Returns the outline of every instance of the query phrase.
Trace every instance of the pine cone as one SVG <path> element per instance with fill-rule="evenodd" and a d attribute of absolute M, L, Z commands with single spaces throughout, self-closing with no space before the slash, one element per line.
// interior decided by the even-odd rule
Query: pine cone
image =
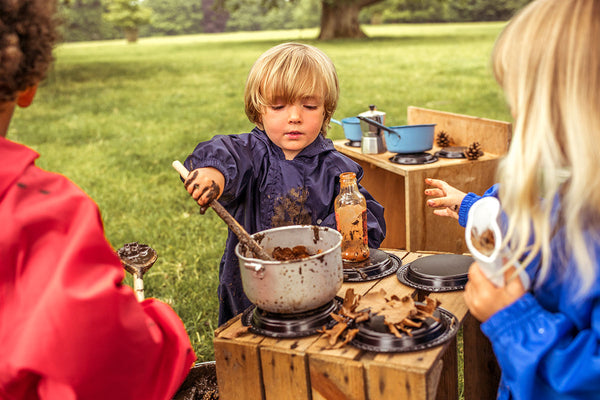
<path fill-rule="evenodd" d="M 436 144 L 440 147 L 448 147 L 451 143 L 451 139 L 447 132 L 443 131 L 440 131 L 436 139 Z"/>
<path fill-rule="evenodd" d="M 479 142 L 473 142 L 465 151 L 465 156 L 470 160 L 476 160 L 484 154 L 485 153 L 481 150 L 481 146 Z"/>

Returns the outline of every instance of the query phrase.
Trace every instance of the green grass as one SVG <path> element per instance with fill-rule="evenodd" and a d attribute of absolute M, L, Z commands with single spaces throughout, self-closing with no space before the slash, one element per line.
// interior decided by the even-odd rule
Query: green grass
<path fill-rule="evenodd" d="M 116 249 L 129 242 L 136 241 L 150 245 L 159 253 L 159 260 L 145 276 L 146 295 L 156 297 L 171 304 L 184 321 L 200 361 L 214 359 L 212 339 L 217 319 L 217 300 L 218 266 L 226 238 L 227 226 L 211 211 L 201 216 L 170 165 L 175 158 L 183 161 L 198 143 L 216 134 L 248 132 L 252 127 L 244 115 L 243 89 L 246 76 L 252 64 L 261 53 L 280 42 L 293 40 L 313 44 L 325 51 L 336 64 L 341 84 L 341 96 L 335 118 L 339 119 L 363 112 L 371 103 L 387 113 L 388 125 L 406 124 L 406 108 L 410 105 L 509 121 L 510 115 L 489 68 L 490 51 L 503 23 L 476 23 L 468 24 L 365 26 L 370 39 L 315 42 L 316 30 L 220 34 L 144 39 L 134 45 L 120 41 L 68 44 L 57 47 L 54 67 L 40 89 L 32 108 L 17 111 L 8 138 L 27 144 L 40 152 L 39 166 L 68 176 L 94 199 L 101 209 L 108 239 Z M 333 124 L 329 136 L 333 139 L 343 139 L 342 128 Z"/>

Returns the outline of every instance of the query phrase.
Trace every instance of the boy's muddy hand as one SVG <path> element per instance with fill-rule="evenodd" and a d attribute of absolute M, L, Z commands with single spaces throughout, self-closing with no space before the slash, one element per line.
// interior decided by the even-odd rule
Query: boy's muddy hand
<path fill-rule="evenodd" d="M 191 171 L 185 180 L 184 184 L 188 192 L 198 203 L 201 207 L 199 211 L 203 214 L 210 205 L 211 202 L 219 198 L 224 184 L 224 177 L 221 172 L 214 168 L 207 167 L 205 168 L 201 168 Z"/>
<path fill-rule="evenodd" d="M 425 178 L 425 184 L 432 187 L 425 190 L 424 193 L 427 196 L 435 197 L 426 201 L 429 207 L 435 208 L 434 214 L 440 216 L 451 217 L 457 219 L 460 206 L 466 194 L 450 185 L 444 181 L 430 178 Z"/>

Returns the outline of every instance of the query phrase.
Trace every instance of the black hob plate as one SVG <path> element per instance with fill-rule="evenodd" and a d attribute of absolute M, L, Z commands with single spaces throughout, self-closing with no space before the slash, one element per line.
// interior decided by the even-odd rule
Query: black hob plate
<path fill-rule="evenodd" d="M 360 262 L 343 262 L 343 268 L 344 282 L 363 282 L 382 278 L 395 273 L 402 264 L 402 260 L 393 254 L 389 254 L 381 250 L 370 248 L 370 255 L 368 259 Z"/>
<path fill-rule="evenodd" d="M 435 155 L 441 158 L 458 159 L 462 158 L 466 158 L 465 152 L 468 148 L 464 146 L 449 146 L 451 147 L 447 147 L 443 148 L 435 153 Z"/>
<path fill-rule="evenodd" d="M 440 345 L 453 338 L 459 330 L 459 324 L 455 316 L 445 309 L 438 307 L 433 314 L 438 321 L 432 318 L 428 318 L 424 321 L 422 326 L 411 331 L 411 335 L 403 333 L 402 337 L 398 337 L 388 331 L 383 321 L 383 317 L 373 316 L 367 321 L 357 324 L 359 331 L 350 344 L 362 350 L 387 353 L 401 353 L 425 350 Z"/>
<path fill-rule="evenodd" d="M 399 153 L 389 158 L 390 161 L 398 164 L 409 165 L 416 165 L 427 164 L 435 162 L 438 160 L 438 157 L 427 152 L 422 152 L 418 153 L 411 153 L 403 154 Z"/>
<path fill-rule="evenodd" d="M 249 326 L 249 330 L 253 333 L 276 338 L 295 338 L 309 336 L 317 333 L 318 330 L 324 327 L 328 329 L 335 325 L 335 321 L 330 314 L 337 311 L 341 304 L 342 300 L 337 297 L 328 303 L 316 309 L 300 313 L 288 314 L 273 313 L 265 311 L 253 305 L 247 308 L 242 314 L 241 321 L 244 326 Z"/>
<path fill-rule="evenodd" d="M 396 274 L 400 282 L 408 286 L 430 292 L 440 292 L 462 290 L 468 280 L 468 270 L 470 266 L 474 261 L 472 257 L 464 255 L 448 254 L 440 254 L 422 257 L 399 268 Z"/>

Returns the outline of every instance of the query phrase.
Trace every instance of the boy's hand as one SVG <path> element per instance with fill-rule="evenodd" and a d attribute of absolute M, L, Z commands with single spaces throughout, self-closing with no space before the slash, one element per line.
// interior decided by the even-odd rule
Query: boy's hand
<path fill-rule="evenodd" d="M 463 199 L 466 195 L 465 193 L 451 186 L 444 181 L 430 178 L 425 178 L 425 184 L 434 187 L 433 189 L 426 189 L 423 193 L 427 196 L 434 196 L 435 198 L 427 200 L 428 207 L 437 208 L 432 212 L 436 215 L 450 217 L 454 218 L 458 220 L 458 212 Z"/>
<path fill-rule="evenodd" d="M 199 211 L 203 214 L 209 206 L 212 201 L 219 198 L 223 189 L 225 181 L 224 175 L 217 169 L 210 167 L 199 168 L 190 172 L 184 184 L 188 192 L 198 203 L 201 207 Z"/>

